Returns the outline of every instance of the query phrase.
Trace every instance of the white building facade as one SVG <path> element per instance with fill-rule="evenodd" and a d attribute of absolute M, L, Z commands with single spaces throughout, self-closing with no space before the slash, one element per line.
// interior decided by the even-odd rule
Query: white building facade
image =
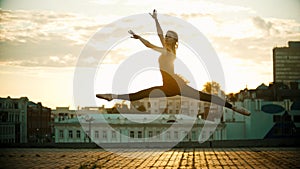
<path fill-rule="evenodd" d="M 222 123 L 207 121 L 193 117 L 179 114 L 180 115 L 175 115 L 159 114 L 155 115 L 151 114 L 96 114 L 91 112 L 86 115 L 78 116 L 78 118 L 69 119 L 55 123 L 55 143 L 78 142 L 89 142 L 91 141 L 99 144 L 104 143 L 119 143 L 142 142 L 171 142 L 190 141 L 209 140 L 207 139 L 216 140 L 224 140 L 226 136 L 225 129 L 225 125 Z M 89 134 L 91 139 L 89 141 Z"/>
<path fill-rule="evenodd" d="M 147 113 L 154 114 L 158 114 L 162 113 L 169 114 L 182 114 L 190 116 L 195 116 L 202 110 L 203 112 L 204 108 L 203 107 L 204 103 L 197 100 L 179 96 L 173 96 L 175 97 L 161 98 L 147 98 L 136 101 L 132 103 L 132 106 L 136 108 L 142 105 L 143 106 L 145 107 Z"/>

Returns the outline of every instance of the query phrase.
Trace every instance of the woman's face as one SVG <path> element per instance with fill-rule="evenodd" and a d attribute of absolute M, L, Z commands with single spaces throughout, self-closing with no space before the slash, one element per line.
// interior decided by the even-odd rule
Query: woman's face
<path fill-rule="evenodd" d="M 168 44 L 172 44 L 175 40 L 173 38 L 169 37 L 166 36 L 165 38 L 165 42 Z"/>
<path fill-rule="evenodd" d="M 176 38 L 178 36 L 176 35 L 171 32 L 167 32 L 167 33 L 165 37 L 165 42 L 169 44 L 171 44 L 178 41 L 177 40 Z"/>

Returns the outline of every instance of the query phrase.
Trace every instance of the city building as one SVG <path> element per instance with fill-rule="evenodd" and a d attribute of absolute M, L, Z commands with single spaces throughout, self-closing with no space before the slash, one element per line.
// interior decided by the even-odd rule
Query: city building
<path fill-rule="evenodd" d="M 198 114 L 201 109 L 201 102 L 197 100 L 179 96 L 172 96 L 174 97 L 162 98 L 145 98 L 138 101 L 135 101 L 131 103 L 132 108 L 130 109 L 134 108 L 138 110 L 145 110 L 141 112 L 145 112 L 151 114 L 158 114 L 162 113 L 167 114 L 183 114 L 192 116 L 196 116 Z"/>
<path fill-rule="evenodd" d="M 251 112 L 251 116 L 248 117 L 240 115 L 230 110 L 225 110 L 223 117 L 226 127 L 227 138 L 232 139 L 252 139 L 275 138 L 289 138 L 300 137 L 300 68 L 300 42 L 288 42 L 289 47 L 277 47 L 273 49 L 273 74 L 274 82 L 270 83 L 269 86 L 262 84 L 255 89 L 245 89 L 240 91 L 239 93 L 227 95 L 227 99 L 237 105 L 247 108 Z"/>
<path fill-rule="evenodd" d="M 22 97 L 18 99 L 8 97 L 6 98 L 0 98 L 0 143 L 26 143 L 27 141 L 27 106 L 29 101 L 27 97 Z"/>
<path fill-rule="evenodd" d="M 71 119 L 77 116 L 76 111 L 74 110 L 70 110 L 69 107 L 56 107 L 56 109 L 51 110 L 51 115 L 54 120 L 53 120 L 54 122 L 61 121 L 65 120 L 66 119 L 70 119 L 71 117 Z"/>
<path fill-rule="evenodd" d="M 42 107 L 42 103 L 38 102 L 37 104 L 33 102 L 30 101 L 27 106 L 27 128 L 28 142 L 37 143 L 51 142 L 52 137 L 51 134 L 51 109 L 46 107 Z"/>
<path fill-rule="evenodd" d="M 91 111 L 96 112 L 100 114 L 107 114 L 107 111 L 104 106 L 100 107 L 83 107 L 80 109 L 84 111 L 80 111 L 72 110 L 68 107 L 56 107 L 56 109 L 51 110 L 51 115 L 54 122 L 64 121 L 64 120 L 76 118 L 79 115 L 79 116 L 83 114 L 78 114 L 79 113 L 84 113 L 86 111 L 93 110 Z"/>
<path fill-rule="evenodd" d="M 0 143 L 20 143 L 37 142 L 41 142 L 48 141 L 51 134 L 50 119 L 51 110 L 49 108 L 43 107 L 41 103 L 37 104 L 32 102 L 26 97 L 16 98 L 12 98 L 9 97 L 5 98 L 0 98 Z"/>
<path fill-rule="evenodd" d="M 270 83 L 269 86 L 268 86 L 264 84 L 259 85 L 256 89 L 248 89 L 246 88 L 242 90 L 241 89 L 239 93 L 232 94 L 234 93 L 227 95 L 227 99 L 232 102 L 241 101 L 245 100 L 246 99 L 259 99 L 267 101 L 278 101 L 289 100 L 293 101 L 300 100 L 300 88 L 290 88 L 282 83 Z"/>
<path fill-rule="evenodd" d="M 291 138 L 300 137 L 300 104 L 299 100 L 292 102 L 291 100 L 277 101 L 268 101 L 260 99 L 244 99 L 246 100 L 236 102 L 235 104 L 246 108 L 251 111 L 251 116 L 243 116 L 228 109 L 224 111 L 223 119 L 226 126 L 226 138 L 231 140 L 234 139 L 253 139 L 276 138 Z"/>
<path fill-rule="evenodd" d="M 299 90 L 300 78 L 300 41 L 292 41 L 288 42 L 288 47 L 275 47 L 273 50 L 273 79 L 274 83 L 282 83 L 287 85 L 291 88 L 298 88 Z"/>
<path fill-rule="evenodd" d="M 244 116 L 233 111 L 213 104 L 179 96 L 164 98 L 147 98 L 132 102 L 129 106 L 125 104 L 116 104 L 113 108 L 107 109 L 103 107 L 87 107 L 77 111 L 66 108 L 58 108 L 52 112 L 54 116 L 54 134 L 56 143 L 81 142 L 110 143 L 149 142 L 171 142 L 190 141 L 221 140 L 250 139 L 279 138 L 300 138 L 300 73 L 299 69 L 300 61 L 300 42 L 288 42 L 289 47 L 277 47 L 273 49 L 273 73 L 274 81 L 268 85 L 262 84 L 255 89 L 243 89 L 239 93 L 227 95 L 227 99 L 234 104 L 250 110 L 252 116 Z M 207 92 L 216 94 L 224 98 L 224 94 L 218 87 L 214 88 L 215 83 L 211 83 L 211 86 L 207 86 Z"/>
<path fill-rule="evenodd" d="M 207 119 L 208 117 L 208 113 L 210 113 L 210 121 L 214 121 L 213 115 L 215 118 L 219 118 L 220 113 L 218 112 L 224 111 L 222 107 L 215 104 L 212 104 L 208 102 L 205 102 L 194 99 L 181 96 L 172 96 L 174 97 L 160 98 L 145 98 L 138 101 L 135 101 L 131 103 L 131 110 L 134 109 L 140 112 L 152 114 L 182 114 L 194 117 L 199 116 L 203 119 Z"/>
<path fill-rule="evenodd" d="M 191 141 L 201 141 L 201 138 L 207 140 L 208 136 L 212 140 L 258 139 L 271 138 L 300 138 L 300 105 L 299 101 L 284 100 L 282 101 L 269 101 L 253 98 L 235 102 L 235 104 L 246 108 L 251 111 L 251 116 L 244 116 L 226 108 L 222 109 L 223 115 L 222 119 L 207 120 L 200 118 L 203 116 L 190 116 L 182 114 L 100 114 L 95 110 L 84 110 L 78 112 L 79 116 L 55 122 L 55 142 L 59 143 L 66 142 L 88 142 L 92 141 L 98 143 L 117 143 L 140 142 L 168 142 Z M 208 128 L 207 124 L 211 125 Z"/>
<path fill-rule="evenodd" d="M 55 143 L 78 142 L 83 142 L 108 143 L 117 143 L 140 142 L 169 142 L 192 141 L 197 141 L 200 139 L 205 140 L 209 139 L 216 140 L 224 140 L 226 135 L 225 130 L 225 125 L 222 123 L 204 120 L 199 118 L 179 114 L 173 115 L 175 114 L 100 114 L 95 111 L 87 111 L 83 112 L 77 112 L 81 115 L 76 118 L 68 119 L 61 121 L 55 123 Z"/>

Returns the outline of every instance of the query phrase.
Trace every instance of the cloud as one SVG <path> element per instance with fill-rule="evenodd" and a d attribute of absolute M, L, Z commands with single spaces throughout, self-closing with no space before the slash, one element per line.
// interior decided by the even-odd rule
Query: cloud
<path fill-rule="evenodd" d="M 204 13 L 183 13 L 179 14 L 172 13 L 168 14 L 172 16 L 177 16 L 185 20 L 197 18 L 199 19 L 200 18 L 206 17 L 210 17 L 214 16 L 212 14 Z"/>
<path fill-rule="evenodd" d="M 129 38 L 128 27 L 132 21 L 124 21 L 124 24 L 120 23 L 117 25 L 111 24 L 105 31 L 101 29 L 105 26 L 100 24 L 92 18 L 88 18 L 78 15 L 70 13 L 56 13 L 49 11 L 25 11 L 19 10 L 15 11 L 5 10 L 0 10 L 1 20 L 2 18 L 0 30 L 0 48 L 1 52 L 0 63 L 5 64 L 23 66 L 47 66 L 51 67 L 72 66 L 77 65 L 73 59 L 67 62 L 65 56 L 80 57 L 78 56 L 84 57 L 80 65 L 88 66 L 92 66 L 98 63 L 101 56 L 107 52 L 108 48 L 101 47 L 108 42 L 116 42 L 121 38 Z M 109 54 L 106 58 L 105 63 L 118 63 L 127 56 L 122 49 L 118 48 L 113 50 L 109 49 Z M 102 33 L 96 34 L 97 30 L 101 30 Z M 85 52 L 83 56 L 82 54 L 83 48 Z M 136 27 L 136 29 L 143 29 L 140 27 Z"/>
<path fill-rule="evenodd" d="M 121 27 L 117 25 L 110 25 L 106 32 L 97 35 L 96 31 L 103 27 L 101 20 L 95 21 L 95 18 L 88 18 L 77 14 L 69 13 L 56 13 L 49 11 L 25 11 L 19 10 L 15 11 L 5 10 L 0 10 L 1 21 L 0 25 L 0 62 L 25 66 L 60 66 L 73 66 L 77 63 L 75 59 L 67 60 L 66 56 L 78 57 L 81 53 L 84 47 L 88 49 L 82 64 L 87 66 L 92 64 L 96 65 L 100 58 L 108 50 L 102 45 L 112 40 L 114 42 L 127 36 L 128 27 Z M 252 12 L 247 8 L 235 6 L 231 6 L 224 8 L 226 4 L 218 4 L 216 9 L 207 8 L 201 11 L 193 5 L 193 9 L 190 12 L 183 10 L 177 13 L 167 12 L 173 16 L 177 16 L 190 22 L 206 35 L 219 52 L 225 53 L 233 58 L 242 58 L 247 60 L 251 58 L 260 61 L 269 56 L 270 49 L 278 45 L 284 46 L 289 40 L 299 40 L 300 26 L 296 21 L 272 18 L 263 18 L 258 16 L 254 16 L 240 17 L 236 17 L 229 19 L 219 14 L 223 12 L 229 14 L 231 10 L 235 13 L 240 12 Z M 140 43 L 130 39 L 131 44 L 126 42 L 127 45 L 111 50 L 104 63 L 118 63 L 130 55 L 130 51 L 137 51 L 141 49 L 146 49 Z M 134 30 L 141 30 L 136 33 L 142 33 L 147 24 L 139 26 L 132 26 Z M 92 46 L 85 46 L 92 36 L 94 41 L 88 43 Z M 123 25 L 130 25 L 132 21 L 126 20 Z M 169 24 L 162 21 L 162 27 Z M 149 15 L 149 19 L 149 23 L 152 21 Z M 153 25 L 153 31 L 155 31 L 155 26 Z M 218 14 L 212 13 L 217 12 Z"/>
<path fill-rule="evenodd" d="M 14 66 L 31 67 L 66 67 L 75 66 L 75 65 L 77 58 L 77 57 L 70 54 L 66 54 L 68 55 L 60 56 L 56 56 L 42 57 L 38 57 L 32 58 L 29 60 L 26 59 L 22 60 L 16 60 L 12 61 L 0 62 L 0 65 Z"/>
<path fill-rule="evenodd" d="M 80 55 L 81 50 L 91 36 L 98 29 L 102 27 L 102 25 L 92 19 L 69 13 L 56 13 L 49 11 L 28 11 L 18 10 L 14 11 L 6 10 L 0 10 L 1 23 L 0 24 L 0 51 L 1 49 L 0 60 L 1 64 L 21 66 L 30 66 L 34 67 L 45 66 L 54 67 L 75 66 L 76 57 Z"/>
<path fill-rule="evenodd" d="M 272 23 L 264 20 L 264 19 L 261 18 L 257 16 L 252 18 L 253 20 L 254 25 L 261 29 L 269 31 L 272 27 Z"/>
<path fill-rule="evenodd" d="M 214 34 L 209 34 L 208 37 L 213 45 L 224 64 L 227 69 L 232 69 L 233 65 L 237 69 L 232 71 L 244 72 L 249 74 L 251 73 L 246 71 L 251 71 L 254 77 L 256 72 L 258 77 L 267 77 L 272 78 L 272 48 L 279 46 L 287 46 L 288 41 L 300 41 L 300 24 L 294 20 L 271 18 L 251 17 L 250 20 L 244 20 L 243 22 L 235 23 L 238 25 L 236 27 L 232 26 L 228 26 L 232 28 L 232 30 Z M 225 29 L 229 23 L 223 22 L 225 23 L 220 24 L 218 28 L 220 32 Z M 242 26 L 243 24 L 248 26 Z"/>
<path fill-rule="evenodd" d="M 0 34 L 0 41 L 3 42 L 11 41 L 14 42 L 25 43 L 29 41 L 37 43 L 41 41 L 48 40 L 54 37 L 59 37 L 62 39 L 69 40 L 75 44 L 81 44 L 85 43 L 91 34 L 100 27 L 103 26 L 91 19 L 83 17 L 82 16 L 70 13 L 56 13 L 49 11 L 28 11 L 18 10 L 14 11 L 6 10 L 0 10 L 1 21 Z"/>
<path fill-rule="evenodd" d="M 21 43 L 13 41 L 0 42 L 0 48 L 1 52 L 0 61 L 3 65 L 6 62 L 10 64 L 20 65 L 25 66 L 39 66 L 37 65 L 39 62 L 43 67 L 48 65 L 45 63 L 49 63 L 48 67 L 49 66 L 62 66 L 61 64 L 57 65 L 50 62 L 48 60 L 50 56 L 56 56 L 60 58 L 69 55 L 76 57 L 80 55 L 81 47 L 80 45 L 74 45 L 70 44 L 70 40 L 63 40 L 59 37 L 52 37 L 51 39 L 47 40 L 40 41 L 39 43 L 29 41 L 25 43 Z M 65 66 L 75 66 L 71 63 L 69 64 L 65 64 Z M 33 64 L 33 63 L 37 62 L 37 64 Z"/>
<path fill-rule="evenodd" d="M 252 21 L 255 27 L 261 30 L 267 34 L 268 35 L 269 35 L 273 32 L 279 33 L 278 32 L 278 30 L 274 28 L 274 26 L 272 22 L 268 21 L 265 20 L 260 17 L 256 16 L 252 18 Z"/>

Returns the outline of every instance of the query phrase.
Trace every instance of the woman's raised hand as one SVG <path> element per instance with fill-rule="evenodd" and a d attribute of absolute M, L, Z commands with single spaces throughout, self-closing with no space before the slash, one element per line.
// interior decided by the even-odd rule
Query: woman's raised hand
<path fill-rule="evenodd" d="M 138 39 L 139 37 L 139 36 L 135 34 L 132 30 L 129 30 L 128 33 L 132 35 L 131 39 L 132 38 Z"/>
<path fill-rule="evenodd" d="M 157 19 L 157 12 L 154 8 L 152 15 L 151 13 L 149 13 L 152 17 L 153 19 Z"/>

